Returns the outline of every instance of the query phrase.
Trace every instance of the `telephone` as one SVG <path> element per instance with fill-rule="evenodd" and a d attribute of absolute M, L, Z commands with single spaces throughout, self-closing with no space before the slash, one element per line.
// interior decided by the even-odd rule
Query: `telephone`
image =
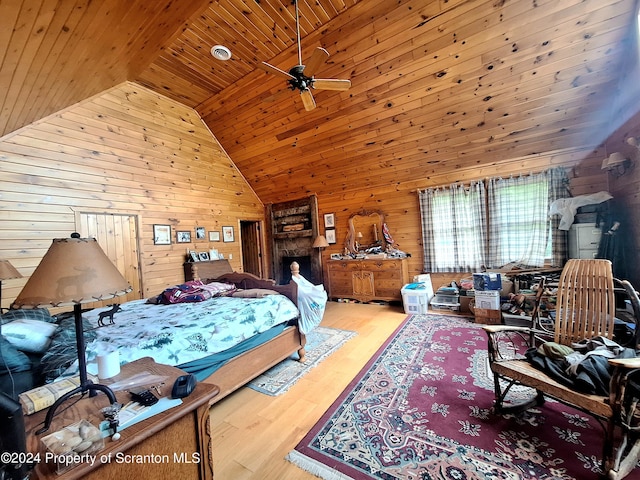
<path fill-rule="evenodd" d="M 183 375 L 177 378 L 173 386 L 172 391 L 172 398 L 182 398 L 186 397 L 191 394 L 195 387 L 197 382 L 196 377 L 192 374 L 186 374 L 188 375 Z"/>

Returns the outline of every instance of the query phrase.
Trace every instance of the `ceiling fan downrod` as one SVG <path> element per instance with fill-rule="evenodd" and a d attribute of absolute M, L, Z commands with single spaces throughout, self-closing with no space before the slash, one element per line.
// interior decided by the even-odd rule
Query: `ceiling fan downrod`
<path fill-rule="evenodd" d="M 298 63 L 301 67 L 302 65 L 301 42 L 300 35 L 299 14 L 298 0 L 292 0 L 295 5 L 296 19 L 296 31 L 297 35 L 298 55 Z"/>

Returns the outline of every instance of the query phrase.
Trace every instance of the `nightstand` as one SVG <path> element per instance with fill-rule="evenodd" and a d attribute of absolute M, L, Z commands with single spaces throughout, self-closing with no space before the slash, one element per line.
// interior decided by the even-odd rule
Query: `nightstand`
<path fill-rule="evenodd" d="M 97 427 L 103 419 L 100 409 L 110 404 L 107 397 L 101 394 L 77 401 L 74 397 L 61 406 L 48 431 L 38 436 L 33 433 L 40 428 L 46 414 L 46 409 L 24 418 L 27 435 L 27 452 L 40 452 L 40 461 L 31 472 L 30 479 L 96 479 L 141 480 L 146 478 L 163 479 L 188 478 L 213 479 L 209 422 L 209 409 L 219 391 L 216 385 L 198 383 L 192 394 L 182 400 L 182 404 L 133 425 L 120 432 L 121 437 L 117 442 L 105 437 L 105 448 L 95 453 L 96 463 L 84 462 L 60 475 L 56 474 L 54 461 L 47 462 L 40 438 L 85 418 Z M 120 375 L 102 383 L 108 384 L 145 371 L 150 373 L 168 377 L 162 390 L 163 396 L 169 396 L 175 379 L 185 373 L 177 368 L 155 363 L 152 358 L 147 357 L 122 366 Z M 125 404 L 131 399 L 126 391 L 117 391 L 116 395 L 120 403 Z"/>

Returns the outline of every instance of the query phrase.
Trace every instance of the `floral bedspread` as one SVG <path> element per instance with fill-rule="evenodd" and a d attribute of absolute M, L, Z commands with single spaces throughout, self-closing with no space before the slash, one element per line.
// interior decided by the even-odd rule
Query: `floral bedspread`
<path fill-rule="evenodd" d="M 164 305 L 147 304 L 144 300 L 137 300 L 121 304 L 121 310 L 114 315 L 114 324 L 98 327 L 98 315 L 109 307 L 91 310 L 82 315 L 96 328 L 97 338 L 87 345 L 88 372 L 97 373 L 96 359 L 97 355 L 117 349 L 121 365 L 148 356 L 153 358 L 156 362 L 175 366 L 223 351 L 256 334 L 265 331 L 274 326 L 296 318 L 299 313 L 294 303 L 284 295 L 268 295 L 262 298 L 215 297 L 201 302 Z"/>

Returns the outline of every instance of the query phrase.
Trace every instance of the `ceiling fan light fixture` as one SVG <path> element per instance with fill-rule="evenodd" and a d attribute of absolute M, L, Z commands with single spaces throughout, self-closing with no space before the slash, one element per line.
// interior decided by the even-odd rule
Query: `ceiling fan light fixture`
<path fill-rule="evenodd" d="M 211 54 L 216 60 L 226 61 L 230 59 L 232 55 L 230 50 L 226 47 L 222 45 L 214 45 L 211 49 Z"/>

